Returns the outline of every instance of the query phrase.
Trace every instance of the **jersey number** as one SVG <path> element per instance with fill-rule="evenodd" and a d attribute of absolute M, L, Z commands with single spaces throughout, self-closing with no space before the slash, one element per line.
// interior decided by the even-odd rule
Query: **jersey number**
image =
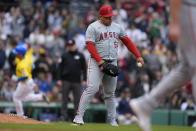
<path fill-rule="evenodd" d="M 118 42 L 116 40 L 114 43 L 114 48 L 118 48 Z"/>

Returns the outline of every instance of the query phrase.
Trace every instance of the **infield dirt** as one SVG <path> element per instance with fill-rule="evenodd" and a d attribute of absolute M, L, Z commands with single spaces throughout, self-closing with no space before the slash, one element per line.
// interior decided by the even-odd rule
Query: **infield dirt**
<path fill-rule="evenodd" d="M 17 116 L 13 114 L 1 114 L 0 112 L 0 123 L 11 123 L 26 124 L 47 124 L 44 122 L 40 121 L 29 118 L 25 118 L 18 116 Z"/>

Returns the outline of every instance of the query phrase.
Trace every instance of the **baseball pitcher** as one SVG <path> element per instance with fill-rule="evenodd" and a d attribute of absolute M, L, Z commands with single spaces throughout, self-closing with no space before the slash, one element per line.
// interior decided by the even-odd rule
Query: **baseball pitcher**
<path fill-rule="evenodd" d="M 81 97 L 79 105 L 77 114 L 73 122 L 76 124 L 84 124 L 83 120 L 83 116 L 87 106 L 94 95 L 99 89 L 101 81 L 103 84 L 104 98 L 107 109 L 107 122 L 113 126 L 117 126 L 116 119 L 115 93 L 117 81 L 117 77 L 119 73 L 119 70 L 117 64 L 117 51 L 119 43 L 123 42 L 129 50 L 131 52 L 134 54 L 138 62 L 144 65 L 144 62 L 139 51 L 133 43 L 127 36 L 125 33 L 125 31 L 119 24 L 112 22 L 112 16 L 114 15 L 112 11 L 112 7 L 109 5 L 103 5 L 99 10 L 99 20 L 92 23 L 88 26 L 86 33 L 86 44 L 87 48 L 91 55 L 88 63 L 87 78 L 87 87 L 84 91 Z"/>

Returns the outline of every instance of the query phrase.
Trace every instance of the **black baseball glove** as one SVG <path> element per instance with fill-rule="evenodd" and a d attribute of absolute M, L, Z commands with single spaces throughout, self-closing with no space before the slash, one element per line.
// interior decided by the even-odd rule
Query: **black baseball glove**
<path fill-rule="evenodd" d="M 103 73 L 104 73 L 110 76 L 114 77 L 118 76 L 119 72 L 119 68 L 116 66 L 110 63 L 106 62 L 105 62 L 100 65 L 99 66 Z"/>

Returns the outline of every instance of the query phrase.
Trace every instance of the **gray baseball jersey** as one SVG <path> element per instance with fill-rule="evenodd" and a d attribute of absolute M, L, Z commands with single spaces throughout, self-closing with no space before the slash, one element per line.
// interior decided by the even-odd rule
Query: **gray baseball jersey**
<path fill-rule="evenodd" d="M 117 59 L 118 45 L 119 41 L 119 37 L 122 37 L 126 35 L 124 30 L 119 24 L 112 22 L 113 23 L 109 26 L 106 26 L 102 24 L 99 20 L 97 20 L 89 25 L 86 32 L 86 41 L 90 41 L 94 42 L 97 50 L 100 55 L 103 59 Z"/>

